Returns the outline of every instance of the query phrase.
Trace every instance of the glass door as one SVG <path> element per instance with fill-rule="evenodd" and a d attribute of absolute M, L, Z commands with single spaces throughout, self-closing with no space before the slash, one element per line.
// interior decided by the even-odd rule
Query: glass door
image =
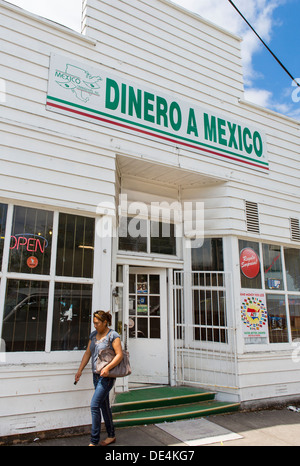
<path fill-rule="evenodd" d="M 166 270 L 162 269 L 154 269 L 138 267 L 134 268 L 130 267 L 129 272 L 128 295 L 128 323 L 129 335 L 128 344 L 132 369 L 132 374 L 129 381 L 133 382 L 169 384 L 168 368 L 167 293 Z"/>

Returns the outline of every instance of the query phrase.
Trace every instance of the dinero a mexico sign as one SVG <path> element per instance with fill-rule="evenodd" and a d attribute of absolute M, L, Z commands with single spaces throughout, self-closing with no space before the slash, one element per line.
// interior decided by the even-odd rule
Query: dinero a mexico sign
<path fill-rule="evenodd" d="M 229 116 L 219 115 L 186 101 L 177 98 L 126 80 L 100 69 L 95 69 L 89 66 L 58 55 L 51 55 L 47 101 L 47 109 L 90 121 L 100 125 L 116 128 L 121 131 L 128 132 L 147 138 L 155 138 L 166 144 L 178 146 L 197 153 L 201 156 L 216 158 L 235 163 L 241 164 L 249 168 L 267 171 L 269 167 L 267 153 L 266 137 L 262 130 L 240 121 L 236 121 Z"/>

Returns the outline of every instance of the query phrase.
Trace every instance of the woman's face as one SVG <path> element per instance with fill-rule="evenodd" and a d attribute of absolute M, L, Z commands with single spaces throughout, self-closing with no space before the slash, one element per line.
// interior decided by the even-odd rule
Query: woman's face
<path fill-rule="evenodd" d="M 94 318 L 93 320 L 94 326 L 98 333 L 100 334 L 104 332 L 106 330 L 107 326 L 107 322 L 105 321 L 101 321 L 100 319 Z"/>

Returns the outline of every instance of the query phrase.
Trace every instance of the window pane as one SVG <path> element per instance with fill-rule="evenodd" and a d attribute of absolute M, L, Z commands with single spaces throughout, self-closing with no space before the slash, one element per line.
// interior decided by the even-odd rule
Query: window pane
<path fill-rule="evenodd" d="M 204 240 L 202 247 L 198 248 L 191 248 L 192 258 L 192 270 L 197 271 L 224 271 L 223 258 L 223 242 L 221 238 L 208 238 Z"/>
<path fill-rule="evenodd" d="M 40 274 L 49 274 L 50 270 L 53 218 L 53 213 L 47 211 L 17 206 L 14 209 L 11 238 L 9 264 L 8 268 L 9 272 L 29 273 Z"/>
<path fill-rule="evenodd" d="M 68 284 L 62 284 L 60 283 L 55 285 L 54 310 L 53 319 L 52 342 L 52 351 L 70 351 L 86 349 L 90 332 L 92 301 L 92 285 Z"/>
<path fill-rule="evenodd" d="M 152 253 L 172 255 L 176 255 L 176 248 L 175 227 L 173 223 L 167 223 L 151 221 L 151 251 Z"/>
<path fill-rule="evenodd" d="M 3 204 L 0 204 L 0 271 L 2 268 L 2 261 L 4 244 L 5 234 L 6 223 L 7 211 L 7 205 Z"/>
<path fill-rule="evenodd" d="M 291 296 L 291 294 L 288 298 L 290 319 L 292 337 L 292 341 L 300 341 L 300 296 Z"/>
<path fill-rule="evenodd" d="M 261 271 L 259 266 L 259 270 L 257 274 L 252 278 L 248 278 L 242 271 L 242 269 L 240 270 L 241 280 L 241 287 L 243 288 L 258 289 L 262 289 Z M 239 241 L 239 245 L 240 259 L 242 253 L 244 249 L 248 249 L 252 250 L 255 256 L 257 255 L 260 261 L 259 247 L 259 243 L 254 242 L 245 240 L 241 240 Z"/>
<path fill-rule="evenodd" d="M 292 249 L 286 248 L 284 251 L 286 268 L 287 284 L 288 291 L 300 291 L 300 249 Z"/>
<path fill-rule="evenodd" d="M 277 343 L 288 342 L 288 336 L 287 323 L 285 301 L 285 295 L 271 295 L 267 294 L 267 305 L 268 317 L 269 335 L 269 339 L 270 343 Z"/>
<path fill-rule="evenodd" d="M 25 351 L 45 351 L 46 324 L 47 320 L 48 294 L 49 285 L 45 282 L 14 280 L 8 280 L 6 293 L 4 313 L 2 337 L 6 344 L 6 351 L 10 352 Z"/>
<path fill-rule="evenodd" d="M 160 319 L 154 318 L 150 318 L 150 338 L 155 338 L 160 339 Z"/>
<path fill-rule="evenodd" d="M 78 216 L 66 214 L 60 214 L 59 219 L 59 223 L 57 249 L 56 275 L 61 276 L 93 278 L 94 241 L 95 223 L 95 219 Z"/>
<path fill-rule="evenodd" d="M 147 252 L 147 221 L 142 219 L 135 218 L 129 217 L 120 217 L 119 234 L 119 249 L 122 250 L 138 252 Z"/>
<path fill-rule="evenodd" d="M 138 325 L 137 332 L 137 338 L 148 338 L 148 318 L 137 318 L 137 327 Z"/>
<path fill-rule="evenodd" d="M 283 279 L 281 257 L 281 247 L 279 246 L 263 244 L 264 273 L 265 281 L 265 289 L 278 289 L 283 290 Z"/>

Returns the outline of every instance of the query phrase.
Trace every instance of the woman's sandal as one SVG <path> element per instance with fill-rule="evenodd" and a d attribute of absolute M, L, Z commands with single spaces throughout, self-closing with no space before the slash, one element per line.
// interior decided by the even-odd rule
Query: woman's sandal
<path fill-rule="evenodd" d="M 111 444 L 116 442 L 116 437 L 110 438 L 109 437 L 107 438 L 99 443 L 101 444 L 99 445 L 103 446 L 107 446 Z"/>

